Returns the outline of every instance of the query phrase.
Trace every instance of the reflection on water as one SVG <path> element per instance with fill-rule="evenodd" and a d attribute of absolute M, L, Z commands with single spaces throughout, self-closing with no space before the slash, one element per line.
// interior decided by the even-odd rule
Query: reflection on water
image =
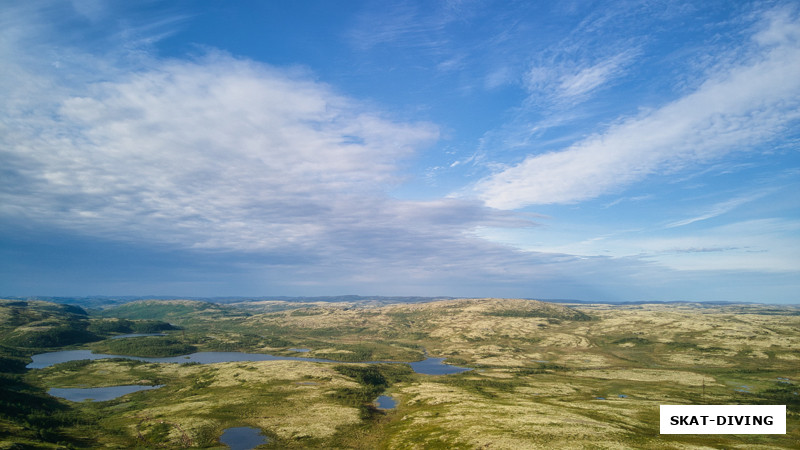
<path fill-rule="evenodd" d="M 281 356 L 262 354 L 238 352 L 200 352 L 182 356 L 153 358 L 104 354 L 95 354 L 88 350 L 69 350 L 65 351 L 45 353 L 32 356 L 32 362 L 25 367 L 32 369 L 44 368 L 60 363 L 77 360 L 90 360 L 116 358 L 122 358 L 157 363 L 192 363 L 209 364 L 227 362 L 264 361 L 283 360 L 314 362 L 327 362 L 340 364 L 344 362 L 317 358 Z M 440 375 L 460 373 L 472 369 L 442 364 L 443 358 L 429 358 L 423 361 L 408 363 L 416 373 L 431 375 Z M 371 361 L 371 363 L 381 363 L 384 361 Z"/>
<path fill-rule="evenodd" d="M 236 427 L 226 429 L 220 438 L 220 442 L 228 446 L 232 450 L 251 450 L 258 446 L 269 442 L 269 439 L 262 434 L 260 429 L 249 427 Z"/>
<path fill-rule="evenodd" d="M 55 397 L 63 398 L 70 401 L 77 402 L 81 402 L 86 400 L 99 401 L 105 401 L 110 400 L 135 392 L 160 388 L 164 385 L 151 386 L 135 385 L 124 385 L 120 386 L 91 388 L 52 388 L 48 390 L 48 394 Z"/>

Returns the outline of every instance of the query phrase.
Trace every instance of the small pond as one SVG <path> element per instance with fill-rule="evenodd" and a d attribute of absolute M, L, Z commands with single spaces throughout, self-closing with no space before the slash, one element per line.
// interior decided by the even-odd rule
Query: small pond
<path fill-rule="evenodd" d="M 268 443 L 269 439 L 263 435 L 260 429 L 249 427 L 236 427 L 226 429 L 220 438 L 220 442 L 228 446 L 232 450 L 250 450 L 260 445 Z"/>
<path fill-rule="evenodd" d="M 137 337 L 158 336 L 166 336 L 166 334 L 162 333 L 132 333 L 128 334 L 125 334 L 113 336 L 112 339 L 131 338 Z"/>
<path fill-rule="evenodd" d="M 135 392 L 160 388 L 164 385 L 151 386 L 137 385 L 123 385 L 121 386 L 91 388 L 49 388 L 48 394 L 55 397 L 63 398 L 70 401 L 77 402 L 81 402 L 87 400 L 95 401 L 97 402 L 110 400 Z"/>
<path fill-rule="evenodd" d="M 428 358 L 422 361 L 408 363 L 416 373 L 431 375 L 440 375 L 455 374 L 471 370 L 473 369 L 444 364 L 443 362 L 445 358 Z"/>
<path fill-rule="evenodd" d="M 317 358 L 281 356 L 263 354 L 236 352 L 198 352 L 183 356 L 169 357 L 139 357 L 122 355 L 100 354 L 93 353 L 89 350 L 68 350 L 32 355 L 32 362 L 25 367 L 31 369 L 45 368 L 57 364 L 77 360 L 91 360 L 115 358 L 121 358 L 156 363 L 193 363 L 208 364 L 228 362 L 262 361 L 285 360 L 313 362 L 324 362 L 341 364 L 344 362 Z M 448 365 L 443 363 L 444 358 L 427 358 L 426 360 L 408 363 L 416 373 L 431 375 L 440 375 L 460 373 L 472 369 Z M 368 363 L 389 363 L 384 361 L 368 361 Z"/>
<path fill-rule="evenodd" d="M 304 353 L 310 352 L 310 349 L 306 348 L 289 348 L 286 350 L 290 351 Z"/>
<path fill-rule="evenodd" d="M 396 406 L 396 401 L 390 396 L 382 395 L 377 398 L 376 402 L 378 409 L 384 409 L 382 410 L 390 409 L 394 409 Z"/>

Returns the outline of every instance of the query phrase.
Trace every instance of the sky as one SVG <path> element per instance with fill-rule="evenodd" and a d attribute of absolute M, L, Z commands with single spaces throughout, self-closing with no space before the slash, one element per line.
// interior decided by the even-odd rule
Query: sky
<path fill-rule="evenodd" d="M 798 304 L 800 297 L 800 5 L 794 1 L 377 1 L 176 1 L 29 0 L 0 2 L 0 296 L 176 295 L 189 297 L 370 295 L 403 296 L 510 297 L 596 301 L 732 301 Z"/>

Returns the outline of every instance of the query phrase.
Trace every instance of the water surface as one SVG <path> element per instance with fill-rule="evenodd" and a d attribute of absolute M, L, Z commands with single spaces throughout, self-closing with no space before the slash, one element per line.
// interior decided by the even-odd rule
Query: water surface
<path fill-rule="evenodd" d="M 445 358 L 428 358 L 422 361 L 408 363 L 416 373 L 431 375 L 440 375 L 455 374 L 471 370 L 473 369 L 444 364 L 443 362 Z"/>
<path fill-rule="evenodd" d="M 77 402 L 81 402 L 86 400 L 99 401 L 105 401 L 110 400 L 135 392 L 160 388 L 164 385 L 151 386 L 137 385 L 123 385 L 121 386 L 91 388 L 49 388 L 48 394 L 55 397 L 63 398 L 70 401 Z"/>
<path fill-rule="evenodd" d="M 260 429 L 249 427 L 236 427 L 226 429 L 220 438 L 220 442 L 228 446 L 232 450 L 250 450 L 260 445 L 268 443 L 269 439 L 263 435 Z"/>
<path fill-rule="evenodd" d="M 382 395 L 377 398 L 376 402 L 379 409 L 394 409 L 396 406 L 396 401 L 390 396 Z"/>

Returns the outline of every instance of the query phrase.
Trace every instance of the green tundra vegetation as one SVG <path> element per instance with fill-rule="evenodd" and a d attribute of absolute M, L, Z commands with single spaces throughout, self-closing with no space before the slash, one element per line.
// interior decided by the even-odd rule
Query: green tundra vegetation
<path fill-rule="evenodd" d="M 218 441 L 225 428 L 243 426 L 259 427 L 270 440 L 262 448 L 465 448 L 675 448 L 800 448 L 800 306 L 677 304 L 608 305 L 565 305 L 526 300 L 496 299 L 465 299 L 389 305 L 372 302 L 298 302 L 266 301 L 222 305 L 196 301 L 138 301 L 98 310 L 38 301 L 0 300 L 0 448 L 225 448 Z M 787 435 L 659 435 L 659 408 L 663 404 L 787 404 Z M 198 351 L 239 351 L 329 359 L 340 362 L 276 361 L 166 364 L 129 360 L 121 356 L 173 356 Z M 99 387 L 135 384 L 164 386 L 100 402 L 72 402 L 47 395 L 48 388 Z M 88 349 L 120 358 L 66 362 L 42 369 L 25 369 L 33 354 L 66 349 Z M 446 362 L 474 369 L 453 375 L 416 374 L 407 363 L 428 357 L 446 357 Z M 398 405 L 392 410 L 379 410 L 372 402 L 381 394 L 391 395 Z M 119 334 L 156 332 L 167 335 L 112 339 Z"/>

